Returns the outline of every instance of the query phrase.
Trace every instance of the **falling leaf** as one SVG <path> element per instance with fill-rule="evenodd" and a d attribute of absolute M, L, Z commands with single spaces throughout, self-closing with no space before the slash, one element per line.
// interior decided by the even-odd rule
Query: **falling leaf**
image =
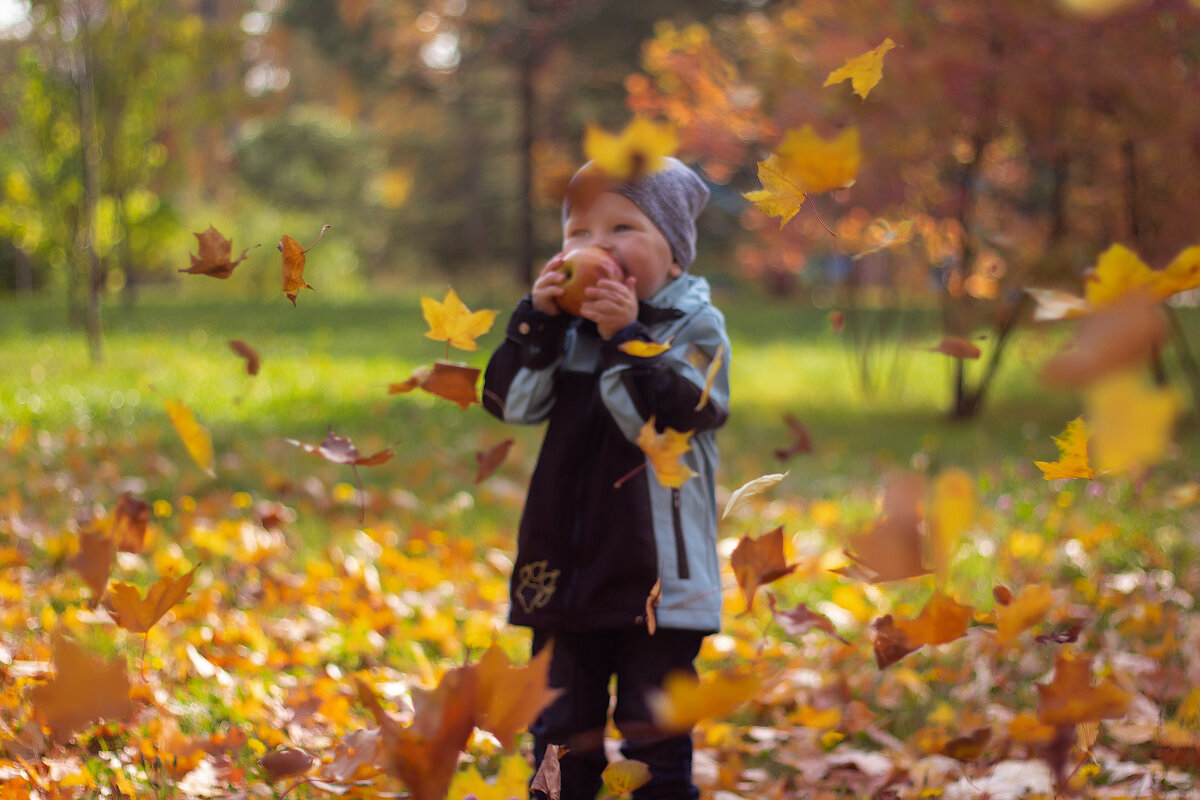
<path fill-rule="evenodd" d="M 1090 389 L 1085 396 L 1085 414 L 1092 427 L 1092 443 L 1097 468 L 1102 471 L 1142 470 L 1160 461 L 1164 456 L 1171 441 L 1171 433 L 1181 405 L 1178 394 L 1170 388 L 1151 387 L 1139 376 L 1129 372 L 1107 378 Z"/>
<path fill-rule="evenodd" d="M 1096 474 L 1089 464 L 1088 445 L 1090 434 L 1087 424 L 1081 416 L 1068 423 L 1066 429 L 1058 436 L 1053 439 L 1059 451 L 1059 459 L 1054 462 L 1034 461 L 1035 465 L 1042 471 L 1045 480 L 1080 478 L 1091 480 Z"/>
<path fill-rule="evenodd" d="M 781 610 L 777 608 L 775 598 L 768 594 L 768 599 L 775 622 L 791 637 L 798 637 L 810 630 L 816 628 L 824 631 L 840 642 L 849 645 L 848 641 L 838 634 L 831 620 L 825 615 L 815 612 L 808 608 L 806 604 L 800 603 L 794 608 L 790 610 Z"/>
<path fill-rule="evenodd" d="M 1200 244 L 1186 248 L 1177 255 L 1158 276 L 1155 287 L 1157 296 L 1163 297 L 1200 287 Z"/>
<path fill-rule="evenodd" d="M 845 312 L 840 311 L 831 311 L 828 316 L 831 332 L 837 335 L 843 334 L 846 318 Z"/>
<path fill-rule="evenodd" d="M 71 560 L 71 565 L 80 575 L 92 592 L 93 598 L 99 599 L 105 592 L 117 549 L 117 543 L 107 530 L 89 529 L 80 532 L 78 551 Z"/>
<path fill-rule="evenodd" d="M 150 504 L 143 499 L 135 497 L 130 492 L 125 492 L 119 497 L 112 514 L 109 536 L 120 552 L 140 553 L 143 549 L 151 511 Z"/>
<path fill-rule="evenodd" d="M 214 455 L 211 435 L 207 428 L 199 424 L 190 408 L 184 404 L 166 399 L 165 406 L 170 421 L 180 437 L 193 461 L 211 476 L 216 476 L 213 469 Z"/>
<path fill-rule="evenodd" d="M 515 440 L 510 437 L 484 451 L 475 452 L 477 467 L 474 483 L 478 485 L 488 478 L 505 460 Z"/>
<path fill-rule="evenodd" d="M 198 241 L 198 254 L 190 255 L 191 268 L 178 270 L 182 273 L 205 275 L 220 279 L 228 279 L 238 264 L 245 259 L 250 251 L 260 245 L 256 245 L 243 251 L 236 260 L 231 261 L 232 251 L 232 243 L 211 226 L 202 233 L 194 233 Z"/>
<path fill-rule="evenodd" d="M 646 763 L 633 759 L 626 759 L 609 764 L 602 772 L 601 777 L 604 785 L 611 794 L 618 795 L 628 794 L 649 782 L 652 777 L 649 767 Z"/>
<path fill-rule="evenodd" d="M 725 346 L 723 342 L 717 349 L 706 370 L 705 381 L 701 395 L 696 404 L 694 410 L 698 411 L 704 408 L 708 401 L 713 386 L 722 364 L 725 350 Z"/>
<path fill-rule="evenodd" d="M 893 620 L 894 627 L 901 632 L 908 643 L 914 646 L 929 645 L 933 646 L 947 643 L 963 636 L 966 632 L 975 609 L 958 603 L 947 595 L 937 592 L 931 598 L 916 618 L 910 619 L 899 618 Z"/>
<path fill-rule="evenodd" d="M 982 727 L 965 736 L 955 738 L 945 744 L 942 749 L 942 754 L 959 761 L 970 762 L 978 760 L 981 756 L 987 744 L 991 741 L 992 731 L 990 727 Z"/>
<path fill-rule="evenodd" d="M 869 255 L 911 240 L 911 235 L 916 223 L 910 219 L 901 221 L 897 226 L 882 218 L 874 221 L 863 234 L 863 238 L 870 244 L 850 257 L 852 261 L 858 261 Z"/>
<path fill-rule="evenodd" d="M 176 579 L 163 577 L 150 587 L 144 600 L 140 597 L 137 587 L 127 583 L 119 582 L 112 584 L 109 591 L 108 609 L 119 626 L 134 633 L 145 633 L 170 609 L 187 597 L 197 566 L 190 571 Z"/>
<path fill-rule="evenodd" d="M 561 794 L 561 771 L 560 758 L 568 752 L 566 748 L 559 745 L 549 744 L 546 748 L 542 761 L 534 778 L 530 785 L 530 791 L 542 791 L 548 796 L 549 800 L 560 800 Z"/>
<path fill-rule="evenodd" d="M 788 174 L 783 160 L 777 154 L 772 154 L 764 161 L 758 162 L 758 177 L 763 188 L 742 195 L 757 207 L 763 214 L 779 217 L 781 228 L 797 214 L 805 201 L 807 194 L 799 177 Z"/>
<path fill-rule="evenodd" d="M 636 115 L 619 134 L 614 135 L 590 124 L 585 131 L 584 148 L 585 156 L 614 181 L 620 183 L 637 181 L 642 177 L 662 169 L 666 166 L 665 158 L 673 156 L 678 147 L 678 139 L 673 125 L 669 123 L 658 123 Z"/>
<path fill-rule="evenodd" d="M 855 564 L 830 571 L 869 583 L 878 583 L 910 578 L 930 573 L 922 558 L 922 539 L 924 480 L 919 474 L 912 473 L 893 477 L 889 481 L 884 495 L 882 515 L 866 534 L 851 537 L 846 554 Z"/>
<path fill-rule="evenodd" d="M 647 630 L 648 634 L 652 636 L 656 633 L 657 627 L 657 608 L 662 596 L 662 581 L 660 576 L 650 589 L 645 604 L 645 611 Z"/>
<path fill-rule="evenodd" d="M 298 241 L 288 235 L 284 234 L 276 248 L 282 253 L 281 286 L 285 295 L 295 307 L 297 296 L 300 290 L 306 288 L 311 290 L 314 288 L 303 280 L 303 273 L 305 266 L 306 253 L 316 246 L 330 226 L 324 224 L 315 242 L 307 249 L 302 248 Z"/>
<path fill-rule="evenodd" d="M 1096 265 L 1085 277 L 1085 298 L 1093 308 L 1100 308 L 1114 303 L 1135 292 L 1149 289 L 1156 281 L 1155 274 L 1147 264 L 1133 251 L 1121 244 L 1112 244 L 1099 258 Z"/>
<path fill-rule="evenodd" d="M 564 690 L 549 688 L 548 677 L 553 644 L 545 646 L 523 667 L 513 666 L 498 644 L 493 643 L 477 662 L 476 705 L 479 718 L 476 724 L 495 735 L 503 748 L 510 749 L 513 745 L 516 734 L 527 727 L 543 709 L 555 700 Z"/>
<path fill-rule="evenodd" d="M 495 310 L 483 310 L 472 312 L 460 299 L 453 289 L 449 289 L 443 301 L 439 302 L 428 296 L 421 296 L 421 304 L 423 315 L 430 329 L 425 336 L 436 341 L 446 341 L 449 345 L 465 351 L 473 351 L 479 348 L 475 340 L 490 330 L 497 315 Z"/>
<path fill-rule="evenodd" d="M 909 642 L 906 636 L 895 624 L 892 615 L 886 615 L 875 620 L 871 625 L 874 631 L 873 650 L 878 668 L 884 669 L 909 654 L 917 650 L 921 646 Z"/>
<path fill-rule="evenodd" d="M 722 519 L 728 518 L 733 512 L 748 504 L 750 500 L 777 485 L 786 477 L 788 472 L 764 475 L 747 482 L 740 487 L 731 494 L 722 514 Z"/>
<path fill-rule="evenodd" d="M 647 358 L 655 356 L 667 351 L 670 349 L 670 340 L 664 343 L 660 343 L 651 341 L 633 340 L 618 344 L 618 349 L 625 353 L 636 357 Z"/>
<path fill-rule="evenodd" d="M 1061 726 L 1123 717 L 1132 700 L 1132 695 L 1109 677 L 1094 683 L 1092 679 L 1092 659 L 1074 654 L 1066 649 L 1057 650 L 1053 677 L 1049 684 L 1037 684 L 1039 699 L 1038 718 L 1043 724 Z"/>
<path fill-rule="evenodd" d="M 1035 308 L 1033 318 L 1034 322 L 1062 320 L 1085 316 L 1094 311 L 1086 299 L 1060 290 L 1045 289 L 1026 287 L 1025 291 L 1035 300 Z"/>
<path fill-rule="evenodd" d="M 981 354 L 980 348 L 962 337 L 944 337 L 937 346 L 927 349 L 931 352 L 940 353 L 959 359 L 978 359 Z"/>
<path fill-rule="evenodd" d="M 268 781 L 275 782 L 307 773 L 317 762 L 316 758 L 302 749 L 294 747 L 285 747 L 267 754 L 260 759 L 259 763 L 266 774 Z"/>
<path fill-rule="evenodd" d="M 56 633 L 52 646 L 52 658 L 56 674 L 49 683 L 36 686 L 29 691 L 29 697 L 36 712 L 54 731 L 56 739 L 64 740 L 88 723 L 103 719 L 124 720 L 134 712 L 129 698 L 130 686 L 123 657 L 119 656 L 108 662 L 95 657 L 60 633 Z"/>
<path fill-rule="evenodd" d="M 687 730 L 701 720 L 725 717 L 757 694 L 764 685 L 764 678 L 760 673 L 743 668 L 729 668 L 706 674 L 702 679 L 686 671 L 670 673 L 665 679 L 661 689 L 651 694 L 649 700 L 656 722 L 666 730 L 679 731 Z"/>
<path fill-rule="evenodd" d="M 851 80 L 853 91 L 864 99 L 882 78 L 882 70 L 884 55 L 896 46 L 892 38 L 886 38 L 880 45 L 868 52 L 848 59 L 842 67 L 830 73 L 823 85 L 824 87 L 839 84 L 848 79 Z"/>
<path fill-rule="evenodd" d="M 978 504 L 974 479 L 964 470 L 957 468 L 948 468 L 939 473 L 933 483 L 929 517 L 930 548 L 935 570 L 943 583 L 948 575 L 950 561 L 961 536 L 974 524 Z"/>
<path fill-rule="evenodd" d="M 779 460 L 784 461 L 797 454 L 807 454 L 813 452 L 813 445 L 811 435 L 806 426 L 797 419 L 791 412 L 784 414 L 784 421 L 788 425 L 793 441 L 788 447 L 775 449 L 774 454 Z"/>
<path fill-rule="evenodd" d="M 857 176 L 862 158 L 858 129 L 852 126 L 845 129 L 833 139 L 827 141 L 819 137 L 810 125 L 805 125 L 799 131 L 789 130 L 776 151 L 784 163 L 786 172 L 797 177 L 801 185 L 808 194 L 819 194 L 852 185 Z"/>
<path fill-rule="evenodd" d="M 1045 584 L 1032 584 L 1023 587 L 1008 603 L 999 605 L 995 610 L 997 631 L 996 636 L 997 643 L 1003 645 L 1015 640 L 1022 632 L 1042 620 L 1053 604 L 1053 596 L 1050 587 Z"/>
<path fill-rule="evenodd" d="M 229 340 L 228 344 L 234 352 L 246 360 L 246 371 L 248 375 L 254 376 L 258 374 L 260 369 L 260 358 L 255 349 L 243 341 L 239 340 Z"/>
<path fill-rule="evenodd" d="M 350 439 L 338 435 L 330 428 L 325 439 L 320 445 L 307 444 L 293 439 L 284 439 L 287 443 L 300 447 L 310 453 L 316 454 L 333 463 L 360 466 L 375 466 L 386 462 L 395 456 L 391 449 L 385 449 L 368 456 L 362 456 L 360 452 Z"/>
<path fill-rule="evenodd" d="M 660 483 L 665 487 L 678 488 L 685 482 L 696 474 L 691 468 L 681 462 L 680 457 L 690 451 L 690 439 L 694 432 L 680 432 L 667 427 L 661 434 L 656 431 L 655 418 L 651 417 L 640 429 L 636 442 L 648 458 Z"/>
<path fill-rule="evenodd" d="M 1044 634 L 1040 634 L 1035 637 L 1035 642 L 1039 644 L 1064 644 L 1076 642 L 1083 627 L 1083 622 L 1075 622 L 1055 632 Z"/>
<path fill-rule="evenodd" d="M 1041 367 L 1040 376 L 1045 383 L 1054 386 L 1077 387 L 1089 385 L 1106 376 L 1137 367 L 1150 361 L 1164 346 L 1167 336 L 1167 322 L 1160 303 L 1148 294 L 1138 291 L 1090 315 L 1081 321 L 1070 341 Z"/>
<path fill-rule="evenodd" d="M 417 370 L 406 381 L 389 384 L 389 394 L 400 394 L 410 392 L 419 388 L 433 395 L 456 403 L 464 411 L 473 404 L 478 404 L 477 384 L 480 370 L 463 365 L 437 361 L 430 367 L 423 367 Z"/>
<path fill-rule="evenodd" d="M 758 587 L 772 582 L 791 573 L 796 568 L 797 564 L 787 565 L 783 549 L 783 526 L 779 526 L 756 539 L 752 538 L 748 535 L 742 537 L 730 556 L 730 563 L 746 601 L 746 612 L 752 611 L 755 595 Z"/>

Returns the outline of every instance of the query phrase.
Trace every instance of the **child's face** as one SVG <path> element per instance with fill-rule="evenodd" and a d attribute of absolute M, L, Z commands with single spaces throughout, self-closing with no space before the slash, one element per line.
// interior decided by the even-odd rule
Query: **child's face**
<path fill-rule="evenodd" d="M 661 232 L 632 201 L 622 195 L 605 191 L 585 207 L 576 206 L 572 208 L 564 224 L 563 239 L 563 252 L 582 246 L 593 246 L 602 248 L 614 257 L 626 275 L 636 278 L 634 289 L 638 300 L 646 300 L 683 272 L 674 261 L 669 245 Z"/>

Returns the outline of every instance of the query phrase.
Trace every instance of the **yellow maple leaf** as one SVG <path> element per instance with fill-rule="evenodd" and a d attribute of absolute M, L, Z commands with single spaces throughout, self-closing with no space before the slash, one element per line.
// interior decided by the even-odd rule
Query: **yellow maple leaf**
<path fill-rule="evenodd" d="M 834 138 L 827 141 L 816 134 L 811 125 L 805 125 L 799 130 L 789 130 L 776 152 L 784 162 L 786 171 L 797 176 L 800 184 L 808 194 L 819 194 L 851 185 L 856 178 L 862 161 L 859 131 L 853 126 L 847 128 Z"/>
<path fill-rule="evenodd" d="M 182 403 L 166 400 L 165 404 L 169 419 L 195 463 L 211 476 L 215 474 L 213 469 L 214 453 L 211 435 L 207 428 L 198 423 L 191 409 Z"/>
<path fill-rule="evenodd" d="M 1140 290 L 1150 290 L 1157 281 L 1156 275 L 1151 269 L 1135 252 L 1121 244 L 1113 244 L 1100 256 L 1095 267 L 1090 271 L 1085 280 L 1085 298 L 1093 308 L 1099 308 L 1113 303 L 1133 292 Z"/>
<path fill-rule="evenodd" d="M 626 759 L 621 761 L 610 763 L 603 771 L 601 776 L 604 785 L 611 794 L 617 796 L 629 794 L 649 782 L 652 776 L 649 766 L 645 763 L 634 759 Z"/>
<path fill-rule="evenodd" d="M 499 770 L 491 782 L 484 778 L 475 764 L 468 764 L 465 769 L 458 771 L 451 782 L 447 797 L 454 798 L 464 798 L 473 794 L 478 800 L 508 800 L 525 797 L 528 793 L 528 786 L 533 774 L 532 769 L 527 759 L 521 754 L 501 756 Z"/>
<path fill-rule="evenodd" d="M 176 579 L 165 576 L 150 587 L 144 600 L 140 596 L 137 588 L 131 584 L 120 582 L 113 583 L 109 589 L 108 608 L 119 626 L 134 633 L 145 633 L 170 609 L 186 596 L 198 567 L 194 567 L 191 571 Z"/>
<path fill-rule="evenodd" d="M 1185 249 L 1179 253 L 1157 277 L 1156 294 L 1164 298 L 1176 293 L 1200 287 L 1200 245 L 1195 245 Z"/>
<path fill-rule="evenodd" d="M 697 473 L 680 461 L 680 457 L 690 450 L 690 439 L 694 431 L 680 432 L 667 427 L 661 434 L 656 431 L 655 418 L 651 417 L 640 429 L 637 439 L 637 444 L 647 456 L 659 482 L 665 487 L 678 488 Z"/>
<path fill-rule="evenodd" d="M 660 343 L 651 341 L 633 340 L 618 344 L 618 349 L 625 353 L 636 357 L 647 358 L 655 356 L 667 351 L 670 349 L 670 340 L 664 343 Z"/>
<path fill-rule="evenodd" d="M 868 52 L 848 59 L 842 67 L 830 73 L 824 84 L 825 87 L 838 84 L 850 78 L 854 93 L 865 99 L 871 90 L 882 79 L 882 70 L 884 55 L 896 46 L 892 38 L 887 38 L 879 46 Z"/>
<path fill-rule="evenodd" d="M 662 685 L 662 689 L 650 696 L 650 705 L 658 724 L 667 730 L 687 730 L 700 720 L 724 717 L 755 696 L 763 686 L 764 680 L 759 673 L 742 669 L 731 668 L 707 674 L 701 679 L 687 672 L 676 672 L 667 676 Z"/>
<path fill-rule="evenodd" d="M 1059 460 L 1054 462 L 1034 461 L 1035 465 L 1042 470 L 1045 480 L 1053 480 L 1067 478 L 1082 478 L 1090 480 L 1095 476 L 1095 471 L 1091 468 L 1088 455 L 1088 443 L 1090 434 L 1087 423 L 1080 417 L 1069 422 L 1066 428 L 1054 441 L 1059 450 Z"/>
<path fill-rule="evenodd" d="M 1007 604 L 999 605 L 995 608 L 996 640 L 998 644 L 1006 644 L 1014 640 L 1023 632 L 1033 625 L 1042 620 L 1053 604 L 1053 594 L 1048 584 L 1032 584 L 1023 587 Z"/>
<path fill-rule="evenodd" d="M 1098 468 L 1103 471 L 1141 470 L 1162 459 L 1170 442 L 1172 428 L 1180 409 L 1180 400 L 1176 392 L 1168 388 L 1153 387 L 1134 372 L 1124 372 L 1103 380 L 1087 391 L 1085 398 L 1086 415 L 1093 428 L 1093 447 Z"/>
<path fill-rule="evenodd" d="M 932 546 L 932 557 L 936 572 L 942 580 L 946 579 L 954 549 L 962 535 L 974 523 L 977 511 L 977 499 L 974 479 L 962 468 L 949 468 L 939 473 L 933 483 L 933 495 L 928 519 L 930 526 L 930 542 Z"/>
<path fill-rule="evenodd" d="M 705 383 L 700 397 L 693 410 L 700 411 L 707 404 L 711 391 L 724 359 L 725 347 L 723 342 L 718 348 L 707 369 L 705 379 Z"/>
<path fill-rule="evenodd" d="M 477 350 L 478 346 L 475 340 L 490 331 L 498 312 L 491 310 L 483 310 L 472 312 L 460 299 L 453 289 L 450 289 L 441 303 L 428 296 L 421 296 L 422 312 L 431 329 L 424 335 L 436 341 L 446 341 L 449 345 L 465 351 Z"/>
<path fill-rule="evenodd" d="M 743 194 L 745 198 L 755 204 L 762 213 L 779 217 L 781 228 L 798 213 L 807 196 L 798 177 L 787 175 L 785 164 L 777 154 L 771 154 L 767 160 L 758 162 L 758 177 L 764 188 Z"/>
<path fill-rule="evenodd" d="M 611 179 L 618 182 L 634 181 L 648 174 L 658 171 L 666 166 L 665 158 L 673 155 L 678 147 L 678 140 L 674 126 L 669 123 L 657 123 L 636 115 L 619 134 L 611 134 L 593 125 L 588 125 L 585 134 L 584 147 L 585 157 L 589 159 Z"/>

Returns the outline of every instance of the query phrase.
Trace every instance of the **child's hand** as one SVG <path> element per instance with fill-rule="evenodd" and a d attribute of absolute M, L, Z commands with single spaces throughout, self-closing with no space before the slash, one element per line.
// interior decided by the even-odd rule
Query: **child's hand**
<path fill-rule="evenodd" d="M 564 274 L 558 269 L 563 259 L 564 254 L 560 252 L 550 259 L 540 272 L 535 281 L 531 290 L 531 296 L 533 307 L 537 310 L 550 315 L 556 315 L 562 313 L 554 299 L 563 293 L 562 284 L 564 280 Z"/>
<path fill-rule="evenodd" d="M 621 280 L 613 279 L 602 279 L 593 287 L 588 288 L 585 292 L 587 299 L 580 308 L 580 316 L 595 322 L 602 338 L 607 339 L 637 320 L 638 304 L 635 288 L 636 280 L 632 275 Z"/>

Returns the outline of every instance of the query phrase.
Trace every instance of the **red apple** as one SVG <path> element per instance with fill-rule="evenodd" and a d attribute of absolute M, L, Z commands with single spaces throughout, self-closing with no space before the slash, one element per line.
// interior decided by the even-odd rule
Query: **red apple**
<path fill-rule="evenodd" d="M 578 317 L 581 305 L 586 301 L 585 290 L 594 285 L 603 278 L 619 279 L 621 272 L 617 263 L 607 252 L 600 248 L 589 246 L 574 249 L 565 254 L 557 269 L 566 276 L 562 284 L 563 292 L 555 298 L 555 302 L 562 311 Z"/>

